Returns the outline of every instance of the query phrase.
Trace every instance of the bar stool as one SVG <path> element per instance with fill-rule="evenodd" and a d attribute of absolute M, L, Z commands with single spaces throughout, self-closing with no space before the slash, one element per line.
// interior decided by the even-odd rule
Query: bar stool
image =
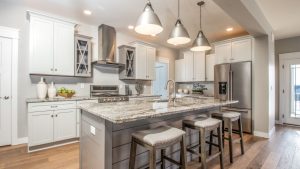
<path fill-rule="evenodd" d="M 211 115 L 212 117 L 217 119 L 222 120 L 223 126 L 222 130 L 223 140 L 223 145 L 225 139 L 229 141 L 229 147 L 230 163 L 233 163 L 233 143 L 238 141 L 240 142 L 241 154 L 244 154 L 243 134 L 241 119 L 241 114 L 237 112 L 229 111 L 223 111 L 225 112 L 212 113 Z M 238 122 L 238 131 L 236 132 L 233 131 L 232 127 L 234 122 Z M 225 129 L 224 124 L 225 122 L 228 126 L 228 138 L 226 138 L 224 137 Z M 239 134 L 240 138 L 233 140 L 233 133 Z M 210 137 L 210 141 L 211 143 L 214 135 L 213 134 L 213 133 L 211 133 Z M 212 145 L 210 145 L 209 149 L 209 153 L 211 153 L 212 149 Z"/>
<path fill-rule="evenodd" d="M 222 127 L 222 121 L 213 118 L 207 117 L 198 117 L 198 118 L 191 120 L 184 120 L 183 123 L 183 129 L 185 132 L 186 128 L 197 130 L 199 131 L 199 145 L 194 146 L 190 148 L 187 148 L 187 152 L 188 151 L 199 156 L 199 162 L 201 162 L 201 165 L 202 169 L 207 169 L 207 162 L 208 162 L 215 158 L 219 156 L 221 169 L 225 168 L 224 167 L 223 160 L 223 154 L 222 135 L 222 131 L 221 133 Z M 218 144 L 215 144 L 215 146 L 218 146 L 219 150 L 217 153 L 207 158 L 206 153 L 206 143 L 210 144 L 214 144 L 211 142 L 206 142 L 206 134 L 211 131 L 215 131 L 213 130 L 217 130 Z M 199 152 L 193 151 L 195 150 L 192 149 L 196 147 L 199 147 Z"/>
<path fill-rule="evenodd" d="M 149 150 L 149 169 L 155 169 L 156 167 L 156 150 L 161 150 L 161 169 L 165 169 L 165 160 L 166 160 L 180 166 L 181 169 L 186 169 L 186 161 L 185 136 L 185 132 L 179 129 L 173 127 L 167 126 L 161 126 L 156 128 L 147 130 L 138 131 L 132 134 L 131 150 L 130 155 L 129 169 L 134 169 L 135 165 L 136 152 L 137 144 L 138 144 L 144 147 L 148 150 Z M 181 149 L 180 150 L 180 162 L 178 162 L 166 156 L 166 148 L 180 142 Z"/>

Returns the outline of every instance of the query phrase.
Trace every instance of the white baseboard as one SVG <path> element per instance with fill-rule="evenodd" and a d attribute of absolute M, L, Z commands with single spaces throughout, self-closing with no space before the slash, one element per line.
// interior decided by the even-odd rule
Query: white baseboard
<path fill-rule="evenodd" d="M 273 126 L 273 128 L 267 133 L 268 132 L 254 131 L 253 135 L 254 133 L 254 136 L 266 138 L 272 138 L 270 137 L 274 134 L 275 130 L 275 126 Z"/>
<path fill-rule="evenodd" d="M 276 120 L 275 123 L 276 124 L 282 125 L 283 123 L 278 120 Z"/>
<path fill-rule="evenodd" d="M 13 143 L 13 145 L 26 144 L 28 143 L 28 137 L 24 137 L 22 138 L 18 138 L 17 142 Z"/>

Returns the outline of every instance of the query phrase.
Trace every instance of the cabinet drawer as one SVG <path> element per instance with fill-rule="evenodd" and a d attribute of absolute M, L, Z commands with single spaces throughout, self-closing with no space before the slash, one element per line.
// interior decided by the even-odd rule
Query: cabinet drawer
<path fill-rule="evenodd" d="M 76 102 L 74 101 L 65 101 L 63 102 L 51 102 L 35 103 L 29 103 L 28 106 L 28 111 L 29 113 L 34 112 L 52 111 L 59 110 L 71 109 L 75 109 L 76 107 Z"/>

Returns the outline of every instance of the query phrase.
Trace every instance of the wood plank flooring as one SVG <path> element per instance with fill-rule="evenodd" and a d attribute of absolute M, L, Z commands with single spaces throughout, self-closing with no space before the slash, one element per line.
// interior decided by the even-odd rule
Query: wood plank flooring
<path fill-rule="evenodd" d="M 240 155 L 239 143 L 234 146 L 234 164 L 229 164 L 228 144 L 225 143 L 225 153 L 224 160 L 226 169 L 296 169 L 300 169 L 300 128 L 289 126 L 276 126 L 276 131 L 271 139 L 265 139 L 249 135 L 245 135 L 245 155 Z M 79 143 L 69 145 L 27 154 L 26 145 L 0 147 L 0 169 L 79 169 Z M 218 158 L 209 163 L 209 169 L 216 169 L 220 168 Z M 196 162 L 191 162 L 188 169 L 197 169 L 201 166 Z"/>

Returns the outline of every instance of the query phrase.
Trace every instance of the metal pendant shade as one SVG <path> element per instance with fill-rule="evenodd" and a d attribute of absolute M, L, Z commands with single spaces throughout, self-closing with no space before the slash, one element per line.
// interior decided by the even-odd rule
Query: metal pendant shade
<path fill-rule="evenodd" d="M 189 35 L 186 29 L 182 23 L 179 17 L 180 13 L 179 0 L 178 1 L 178 18 L 175 24 L 175 26 L 172 31 L 170 35 L 168 40 L 167 41 L 169 44 L 178 45 L 189 43 L 191 40 Z"/>
<path fill-rule="evenodd" d="M 198 34 L 196 38 L 193 43 L 192 48 L 189 50 L 194 51 L 203 51 L 210 50 L 211 48 L 211 47 L 207 39 L 201 30 L 198 33 Z"/>
<path fill-rule="evenodd" d="M 192 48 L 189 50 L 194 51 L 203 51 L 210 50 L 211 48 L 211 47 L 209 43 L 202 30 L 201 15 L 201 8 L 203 4 L 204 6 L 204 1 L 200 1 L 202 2 L 198 2 L 197 5 L 200 6 L 200 31 L 199 31 L 197 36 L 193 43 Z"/>
<path fill-rule="evenodd" d="M 150 2 L 151 1 L 148 1 L 143 11 L 143 12 L 138 19 L 135 27 L 135 31 L 140 34 L 147 35 L 155 35 L 163 31 L 163 28 L 161 23 L 158 17 L 154 11 Z"/>

